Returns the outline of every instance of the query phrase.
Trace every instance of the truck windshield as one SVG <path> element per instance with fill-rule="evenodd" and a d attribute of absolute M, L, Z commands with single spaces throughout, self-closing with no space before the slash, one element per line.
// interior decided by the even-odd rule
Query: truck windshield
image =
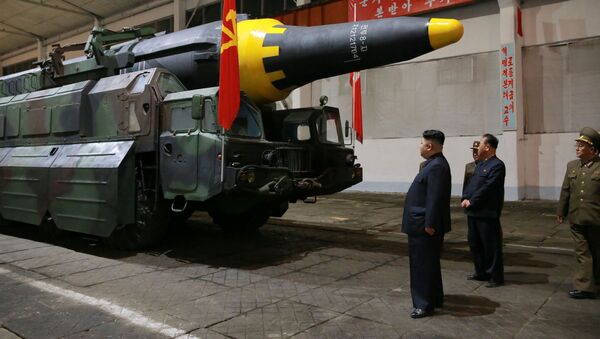
<path fill-rule="evenodd" d="M 243 99 L 240 103 L 240 108 L 237 116 L 232 125 L 230 130 L 227 133 L 228 135 L 258 138 L 262 137 L 262 125 L 259 119 L 259 115 L 257 111 L 251 106 L 246 102 Z"/>
<path fill-rule="evenodd" d="M 244 100 L 241 100 L 239 112 L 230 129 L 227 133 L 228 135 L 245 137 L 260 138 L 262 135 L 262 124 L 258 112 Z M 218 124 L 217 109 L 215 108 L 212 112 L 212 114 L 206 114 L 203 119 L 202 126 L 202 132 L 210 132 L 214 133 L 221 130 L 223 128 Z"/>
<path fill-rule="evenodd" d="M 320 143 L 343 144 L 343 141 L 341 131 L 341 125 L 339 115 L 337 112 L 330 112 L 324 111 L 316 120 L 316 127 Z"/>

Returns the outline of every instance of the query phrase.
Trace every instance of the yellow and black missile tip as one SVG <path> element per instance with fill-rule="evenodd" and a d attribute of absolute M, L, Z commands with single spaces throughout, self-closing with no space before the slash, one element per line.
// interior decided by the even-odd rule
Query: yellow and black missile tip
<path fill-rule="evenodd" d="M 460 40 L 462 36 L 464 31 L 462 23 L 460 21 L 453 19 L 449 19 L 431 18 L 428 24 L 428 33 L 430 44 L 433 49 L 437 49 L 448 45 L 456 42 Z"/>
<path fill-rule="evenodd" d="M 453 19 L 434 19 L 414 17 L 392 18 L 310 27 L 287 26 L 274 19 L 245 20 L 239 23 L 238 31 L 241 89 L 257 103 L 273 102 L 287 97 L 291 90 L 316 80 L 408 60 L 457 41 L 461 38 L 463 31 L 462 23 Z"/>

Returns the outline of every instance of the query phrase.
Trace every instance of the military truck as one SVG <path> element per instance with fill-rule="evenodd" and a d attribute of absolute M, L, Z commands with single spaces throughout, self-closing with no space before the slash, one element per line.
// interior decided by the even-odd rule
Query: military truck
<path fill-rule="evenodd" d="M 285 26 L 272 19 L 246 20 L 242 17 L 238 27 L 240 56 L 241 102 L 238 114 L 230 130 L 225 131 L 218 125 L 216 113 L 219 102 L 218 80 L 219 22 L 165 35 L 156 35 L 144 29 L 125 29 L 116 33 L 96 27 L 85 44 L 54 47 L 48 59 L 40 62 L 38 68 L 0 78 L 0 218 L 39 226 L 43 233 L 51 235 L 58 230 L 74 231 L 103 238 L 112 246 L 125 249 L 138 249 L 159 242 L 169 226 L 183 222 L 196 210 L 208 211 L 216 224 L 228 229 L 253 230 L 263 225 L 270 216 L 283 216 L 290 203 L 340 191 L 362 181 L 362 170 L 352 149 L 345 146 L 338 108 L 326 106 L 276 110 L 273 102 L 285 98 L 292 89 L 316 79 L 407 59 L 458 40 L 463 28 L 456 20 L 401 18 L 308 28 Z M 348 44 L 348 37 L 360 35 L 360 27 L 369 38 L 368 51 Z M 83 48 L 85 56 L 63 62 L 63 53 Z M 314 47 L 325 43 L 330 47 L 316 51 Z"/>

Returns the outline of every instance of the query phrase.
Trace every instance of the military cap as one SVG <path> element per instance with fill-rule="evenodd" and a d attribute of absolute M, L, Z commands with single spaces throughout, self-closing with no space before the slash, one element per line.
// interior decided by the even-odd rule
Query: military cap
<path fill-rule="evenodd" d="M 578 141 L 584 142 L 592 146 L 597 149 L 600 149 L 600 135 L 597 131 L 592 128 L 588 127 L 584 127 L 580 132 L 580 136 L 575 140 Z"/>
<path fill-rule="evenodd" d="M 480 141 L 473 141 L 472 147 L 470 149 L 474 150 L 478 149 L 479 145 L 480 145 Z"/>

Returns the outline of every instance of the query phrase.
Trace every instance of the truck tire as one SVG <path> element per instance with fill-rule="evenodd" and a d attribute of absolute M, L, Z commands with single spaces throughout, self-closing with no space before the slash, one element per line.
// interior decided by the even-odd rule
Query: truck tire
<path fill-rule="evenodd" d="M 107 238 L 107 244 L 111 247 L 123 250 L 139 250 L 153 245 L 157 243 L 165 237 L 167 231 L 168 221 L 169 205 L 162 199 L 162 195 L 159 191 L 158 198 L 158 202 L 154 203 L 154 192 L 143 192 L 141 180 L 136 181 L 137 187 L 136 214 L 134 223 L 115 229 L 109 238 Z"/>
<path fill-rule="evenodd" d="M 249 211 L 239 214 L 211 214 L 214 223 L 218 225 L 224 230 L 228 231 L 247 232 L 252 232 L 257 230 L 267 222 L 270 216 L 269 213 L 253 211 Z"/>

